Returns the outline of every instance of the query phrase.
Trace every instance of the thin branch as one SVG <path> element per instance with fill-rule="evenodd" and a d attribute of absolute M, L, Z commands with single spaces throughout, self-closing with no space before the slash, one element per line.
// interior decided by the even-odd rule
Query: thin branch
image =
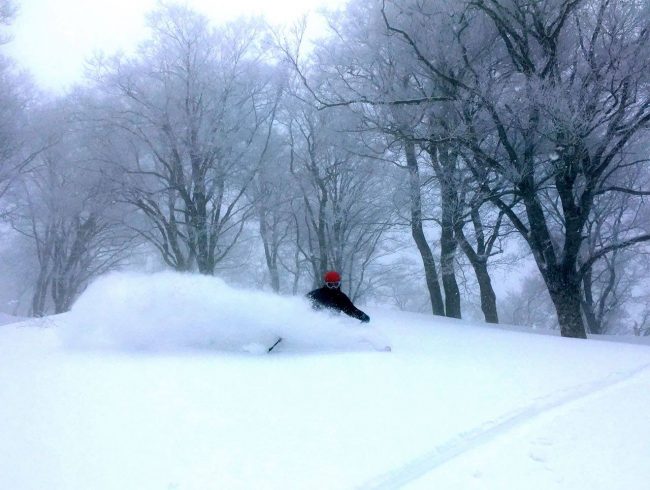
<path fill-rule="evenodd" d="M 625 248 L 635 244 L 650 241 L 650 234 L 645 234 L 625 241 L 607 246 L 594 253 L 579 269 L 579 276 L 581 279 L 584 275 L 591 267 L 594 263 L 607 254 L 613 251 Z"/>

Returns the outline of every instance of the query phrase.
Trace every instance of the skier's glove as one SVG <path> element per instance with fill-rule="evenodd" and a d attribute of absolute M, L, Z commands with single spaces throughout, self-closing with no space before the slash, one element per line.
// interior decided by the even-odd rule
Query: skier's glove
<path fill-rule="evenodd" d="M 360 319 L 361 322 L 364 323 L 369 323 L 370 319 L 370 317 L 366 314 L 364 314 Z"/>

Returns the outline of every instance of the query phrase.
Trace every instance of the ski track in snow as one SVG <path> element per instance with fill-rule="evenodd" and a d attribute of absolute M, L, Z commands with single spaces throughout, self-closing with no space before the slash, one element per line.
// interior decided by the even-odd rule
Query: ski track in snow
<path fill-rule="evenodd" d="M 501 435 L 530 421 L 545 413 L 607 390 L 617 385 L 622 384 L 650 368 L 650 364 L 645 364 L 635 369 L 613 373 L 605 378 L 564 389 L 541 398 L 533 403 L 499 418 L 488 422 L 470 431 L 464 432 L 407 463 L 399 467 L 378 476 L 356 487 L 359 490 L 391 490 L 400 488 L 420 478 L 431 471 L 464 453 L 489 442 Z"/>

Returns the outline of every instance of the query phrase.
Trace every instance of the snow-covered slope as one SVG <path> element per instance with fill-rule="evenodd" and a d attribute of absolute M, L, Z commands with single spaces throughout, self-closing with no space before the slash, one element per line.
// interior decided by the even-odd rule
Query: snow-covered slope
<path fill-rule="evenodd" d="M 14 323 L 20 322 L 25 320 L 25 318 L 15 316 L 0 312 L 0 326 L 9 324 Z"/>
<path fill-rule="evenodd" d="M 232 289 L 217 280 L 165 274 L 154 276 L 112 276 L 92 287 L 69 314 L 4 326 L 0 332 L 0 489 L 140 489 L 341 489 L 358 488 L 521 489 L 645 489 L 650 478 L 650 414 L 650 348 L 641 345 L 573 340 L 378 309 L 370 310 L 370 327 L 312 312 L 300 300 Z M 251 355 L 251 344 L 265 345 L 269 338 L 256 338 L 256 331 L 275 336 L 280 328 L 288 341 L 270 355 Z M 392 353 L 369 350 L 363 339 L 390 341 Z"/>

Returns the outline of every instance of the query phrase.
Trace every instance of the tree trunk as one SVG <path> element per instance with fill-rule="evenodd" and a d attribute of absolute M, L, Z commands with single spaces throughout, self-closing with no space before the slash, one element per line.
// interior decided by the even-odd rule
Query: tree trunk
<path fill-rule="evenodd" d="M 48 290 L 52 281 L 51 266 L 53 259 L 53 252 L 55 235 L 53 226 L 48 225 L 42 241 L 37 240 L 39 271 L 32 298 L 31 315 L 37 317 L 41 317 L 45 315 L 46 301 Z"/>
<path fill-rule="evenodd" d="M 277 256 L 278 252 L 277 250 L 278 246 L 275 239 L 275 234 L 273 230 L 270 230 L 267 222 L 267 209 L 263 207 L 259 211 L 260 234 L 263 244 L 266 262 L 270 278 L 270 284 L 273 291 L 279 293 L 280 289 L 280 285 Z"/>
<path fill-rule="evenodd" d="M 442 213 L 442 229 L 440 242 L 441 246 L 441 271 L 443 287 L 445 292 L 445 312 L 447 317 L 457 318 L 461 318 L 460 292 L 458 286 L 455 275 L 455 257 L 457 245 L 453 230 L 453 219 L 451 205 L 443 196 Z"/>
<path fill-rule="evenodd" d="M 267 257 L 267 262 L 269 270 L 271 287 L 274 292 L 279 293 L 280 291 L 280 281 L 278 268 L 277 261 L 274 256 L 270 261 Z M 268 258 L 268 253 L 266 250 L 268 245 L 265 245 L 265 254 Z"/>
<path fill-rule="evenodd" d="M 455 259 L 457 244 L 454 229 L 458 207 L 458 196 L 455 184 L 456 156 L 446 145 L 430 145 L 428 149 L 433 167 L 438 179 L 441 191 L 441 235 L 440 239 L 441 251 L 441 270 L 442 282 L 445 294 L 445 312 L 447 317 L 456 318 L 461 318 L 461 312 L 460 293 L 455 275 Z"/>
<path fill-rule="evenodd" d="M 562 336 L 566 337 L 587 339 L 586 332 L 581 312 L 581 299 L 582 295 L 577 270 L 577 252 L 579 248 L 580 234 L 581 227 L 576 225 L 576 217 L 568 212 L 567 197 L 563 201 L 566 219 L 565 248 L 562 261 L 557 257 L 542 205 L 539 202 L 531 176 L 526 176 L 519 185 L 520 194 L 523 198 L 530 227 L 530 233 L 527 239 L 538 267 L 544 279 L 556 309 Z M 563 189 L 558 190 L 562 198 Z"/>
<path fill-rule="evenodd" d="M 461 314 L 460 293 L 455 275 L 454 266 L 456 245 L 454 239 L 444 235 L 448 233 L 443 232 L 441 239 L 441 271 L 443 287 L 445 292 L 445 313 L 447 317 L 456 318 L 461 318 Z"/>
<path fill-rule="evenodd" d="M 548 287 L 551 298 L 555 306 L 561 331 L 563 337 L 586 339 L 587 337 L 581 313 L 581 289 L 579 284 L 575 279 L 578 275 L 572 271 L 555 270 L 549 272 L 546 277 Z"/>
<path fill-rule="evenodd" d="M 462 221 L 457 222 L 455 228 L 455 235 L 460 246 L 473 268 L 479 285 L 481 306 L 486 323 L 499 323 L 496 301 L 496 295 L 491 283 L 491 278 L 487 266 L 487 262 L 491 246 L 486 244 L 483 232 L 483 228 L 478 209 L 472 210 L 472 219 L 474 226 L 477 239 L 477 246 L 478 252 L 474 250 L 464 234 Z M 495 235 L 499 227 L 500 220 L 497 220 Z"/>
<path fill-rule="evenodd" d="M 499 323 L 495 292 L 491 284 L 491 279 L 485 262 L 480 261 L 472 264 L 474 268 L 477 279 L 479 285 L 481 301 L 481 306 L 484 316 L 486 322 L 495 324 Z"/>
<path fill-rule="evenodd" d="M 432 311 L 434 315 L 444 316 L 445 310 L 441 292 L 434 258 L 423 231 L 419 171 L 413 142 L 406 141 L 405 146 L 407 163 L 407 167 L 409 172 L 410 192 L 411 208 L 411 229 L 413 238 L 422 257 L 426 280 L 432 307 Z"/>
<path fill-rule="evenodd" d="M 196 251 L 196 262 L 199 273 L 206 275 L 213 275 L 215 266 L 214 259 L 214 255 L 209 244 L 209 237 L 207 211 L 207 201 L 205 193 L 202 189 L 203 183 L 194 179 L 194 185 L 200 189 L 194 191 L 191 202 L 186 202 L 186 206 L 190 205 L 188 212 L 190 214 L 189 225 L 192 229 L 191 237 L 194 239 L 191 248 Z"/>
<path fill-rule="evenodd" d="M 486 322 L 491 323 L 499 323 L 496 301 L 496 295 L 491 283 L 491 278 L 488 271 L 486 260 L 478 255 L 467 241 L 461 230 L 457 235 L 461 248 L 465 254 L 473 268 L 478 282 L 480 291 L 481 307 Z"/>
<path fill-rule="evenodd" d="M 594 301 L 592 291 L 592 272 L 590 267 L 583 277 L 583 291 L 584 299 L 582 305 L 589 332 L 593 334 L 602 334 L 601 329 L 594 310 Z"/>
<path fill-rule="evenodd" d="M 44 316 L 45 312 L 45 303 L 49 282 L 46 277 L 47 273 L 43 270 L 41 270 L 37 281 L 34 293 L 33 293 L 31 309 L 31 315 L 36 317 L 40 317 Z"/>

